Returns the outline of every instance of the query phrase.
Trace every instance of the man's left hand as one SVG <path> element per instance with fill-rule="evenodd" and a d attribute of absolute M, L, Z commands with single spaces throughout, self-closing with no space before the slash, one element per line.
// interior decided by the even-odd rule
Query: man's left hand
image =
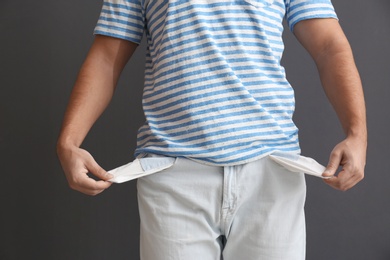
<path fill-rule="evenodd" d="M 324 180 L 327 184 L 334 188 L 339 190 L 344 191 L 348 190 L 354 186 L 364 178 L 364 170 L 366 162 L 366 141 L 361 138 L 355 137 L 349 137 L 335 146 L 330 156 L 329 162 L 322 176 L 331 176 L 331 178 Z M 336 175 L 336 171 L 337 171 L 340 165 L 342 167 L 341 171 Z"/>

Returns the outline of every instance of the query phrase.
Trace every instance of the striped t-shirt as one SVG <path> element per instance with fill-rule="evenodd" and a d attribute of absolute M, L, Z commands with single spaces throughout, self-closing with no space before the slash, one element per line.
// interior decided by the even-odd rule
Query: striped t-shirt
<path fill-rule="evenodd" d="M 305 19 L 318 18 L 337 18 L 330 0 L 104 0 L 102 11 L 94 33 L 123 39 L 138 43 L 145 34 L 147 41 L 143 105 L 146 121 L 139 130 L 135 155 L 140 156 L 149 153 L 188 158 L 212 165 L 237 165 L 258 159 L 277 150 L 299 153 L 298 130 L 292 120 L 294 109 L 294 92 L 285 76 L 285 71 L 280 62 L 284 48 L 282 37 L 283 26 L 282 22 L 285 16 L 291 31 L 297 22 Z"/>

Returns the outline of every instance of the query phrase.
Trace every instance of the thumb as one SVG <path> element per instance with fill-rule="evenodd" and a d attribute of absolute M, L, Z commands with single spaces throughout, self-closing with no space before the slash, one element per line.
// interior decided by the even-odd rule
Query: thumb
<path fill-rule="evenodd" d="M 99 165 L 97 163 L 94 159 L 91 159 L 88 165 L 88 169 L 92 174 L 101 179 L 105 181 L 106 181 L 114 177 L 114 176 L 106 171 Z"/>
<path fill-rule="evenodd" d="M 330 158 L 327 166 L 323 174 L 323 176 L 329 177 L 335 175 L 338 168 L 340 164 L 341 160 L 341 154 L 333 151 L 330 156 Z"/>

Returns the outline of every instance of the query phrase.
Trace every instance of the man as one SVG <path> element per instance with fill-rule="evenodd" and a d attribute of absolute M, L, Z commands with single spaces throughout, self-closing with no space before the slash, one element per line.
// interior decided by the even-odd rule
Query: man
<path fill-rule="evenodd" d="M 146 59 L 143 107 L 147 120 L 138 133 L 136 156 L 171 157 L 177 158 L 174 166 L 167 170 L 138 180 L 138 191 L 141 222 L 141 259 L 148 259 L 286 259 L 305 259 L 305 226 L 303 210 L 305 195 L 304 175 L 290 173 L 270 160 L 268 155 L 276 151 L 300 154 L 296 127 L 292 121 L 294 106 L 294 95 L 280 62 L 283 50 L 282 33 L 282 21 L 285 16 L 289 27 L 316 62 L 324 89 L 342 124 L 346 138 L 333 149 L 324 175 L 333 177 L 324 182 L 337 189 L 347 191 L 363 178 L 367 138 L 364 99 L 360 80 L 349 44 L 339 25 L 332 5 L 329 0 L 161 0 L 105 0 L 100 18 L 95 30 L 96 38 L 82 67 L 71 96 L 58 143 L 58 154 L 71 188 L 90 195 L 96 195 L 108 188 L 111 176 L 97 164 L 89 153 L 79 147 L 90 129 L 112 98 L 119 75 L 145 33 L 148 45 Z M 88 171 L 102 180 L 96 181 L 87 177 Z M 336 170 L 341 164 L 342 170 L 336 175 Z"/>

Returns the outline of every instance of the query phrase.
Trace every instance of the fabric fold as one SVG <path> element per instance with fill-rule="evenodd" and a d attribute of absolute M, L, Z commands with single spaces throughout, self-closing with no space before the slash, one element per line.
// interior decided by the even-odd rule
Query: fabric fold
<path fill-rule="evenodd" d="M 318 177 L 324 179 L 328 179 L 332 177 L 326 177 L 322 175 L 326 168 L 313 159 L 309 157 L 302 156 L 297 154 L 276 151 L 268 156 L 277 163 L 289 170 L 293 172 L 303 173 Z"/>
<path fill-rule="evenodd" d="M 152 174 L 162 171 L 172 166 L 175 162 L 177 158 L 167 157 L 154 157 L 150 158 L 145 158 L 135 159 L 134 161 L 111 170 L 108 172 L 115 176 L 108 181 L 116 183 L 121 183 L 135 179 Z"/>

